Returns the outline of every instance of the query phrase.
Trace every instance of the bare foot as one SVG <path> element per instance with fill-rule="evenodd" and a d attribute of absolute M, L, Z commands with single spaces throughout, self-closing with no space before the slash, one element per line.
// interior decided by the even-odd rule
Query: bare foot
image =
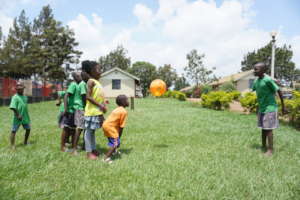
<path fill-rule="evenodd" d="M 266 156 L 272 156 L 273 155 L 273 151 L 271 150 L 269 150 L 265 153 L 263 154 Z"/>
<path fill-rule="evenodd" d="M 96 160 L 97 158 L 97 156 L 92 153 L 88 153 L 87 155 L 87 159 L 92 160 Z"/>

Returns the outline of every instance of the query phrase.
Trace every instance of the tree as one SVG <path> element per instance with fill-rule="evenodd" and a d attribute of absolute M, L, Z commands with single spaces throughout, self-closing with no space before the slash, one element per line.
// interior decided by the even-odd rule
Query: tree
<path fill-rule="evenodd" d="M 170 66 L 172 65 L 168 64 L 165 64 L 165 65 L 158 68 L 157 73 L 157 78 L 158 78 L 162 80 L 166 83 L 167 87 L 167 89 L 172 86 L 175 82 L 177 78 L 177 74 L 175 69 Z"/>
<path fill-rule="evenodd" d="M 75 40 L 74 32 L 67 27 L 62 26 L 61 22 L 55 20 L 51 10 L 50 5 L 43 7 L 38 17 L 34 19 L 33 30 L 33 44 L 34 48 L 33 52 L 32 65 L 34 69 L 34 73 L 39 75 L 43 77 L 43 79 L 49 78 L 54 79 L 60 79 L 60 80 L 65 78 L 64 70 L 62 65 L 68 63 L 76 63 L 76 62 L 81 54 L 81 52 L 75 49 L 78 44 Z"/>
<path fill-rule="evenodd" d="M 99 59 L 99 63 L 102 69 L 102 73 L 103 72 L 107 71 L 115 67 L 117 67 L 121 69 L 126 71 L 130 67 L 131 61 L 130 57 L 127 57 L 127 50 L 122 46 L 118 46 L 115 50 L 111 51 L 108 55 L 104 56 L 101 56 Z"/>
<path fill-rule="evenodd" d="M 184 74 L 182 74 L 179 78 L 178 76 L 175 82 L 175 85 L 174 90 L 179 90 L 186 87 L 190 86 L 190 84 L 189 84 L 184 76 Z"/>
<path fill-rule="evenodd" d="M 187 75 L 196 85 L 197 87 L 200 83 L 204 84 L 208 83 L 211 79 L 211 75 L 213 74 L 213 70 L 208 70 L 204 65 L 203 60 L 205 57 L 205 55 L 203 54 L 198 54 L 197 50 L 193 49 L 189 54 L 188 53 L 186 57 L 188 61 L 188 66 L 187 66 L 183 69 L 185 70 Z"/>
<path fill-rule="evenodd" d="M 275 77 L 281 80 L 290 81 L 288 82 L 292 81 L 294 75 L 295 69 L 295 64 L 296 63 L 292 62 L 293 52 L 291 48 L 291 46 L 287 46 L 286 44 L 282 46 L 284 47 L 276 47 L 275 52 Z M 264 62 L 268 65 L 268 69 L 267 73 L 270 74 L 271 65 L 271 61 L 270 61 L 272 49 L 272 45 L 270 42 L 269 44 L 255 51 L 250 52 L 245 55 L 243 60 L 241 63 L 242 67 L 241 68 L 242 71 L 246 71 L 252 69 L 254 65 L 258 62 Z"/>
<path fill-rule="evenodd" d="M 156 67 L 152 64 L 147 62 L 143 62 L 139 61 L 141 62 L 135 62 L 129 70 L 129 72 L 138 77 L 139 79 L 140 77 L 140 83 L 142 90 L 143 96 L 147 96 L 148 94 L 148 90 L 152 81 L 157 77 Z"/>
<path fill-rule="evenodd" d="M 30 54 L 32 45 L 31 44 L 31 40 L 32 36 L 31 31 L 31 25 L 26 16 L 24 9 L 18 18 L 14 18 L 13 25 L 10 29 L 7 39 L 3 42 L 3 48 L 1 51 L 1 55 L 0 57 L 3 70 L 3 74 L 11 76 L 15 78 L 21 78 L 30 77 L 31 73 L 30 69 L 27 68 L 30 66 L 31 58 L 27 55 Z"/>

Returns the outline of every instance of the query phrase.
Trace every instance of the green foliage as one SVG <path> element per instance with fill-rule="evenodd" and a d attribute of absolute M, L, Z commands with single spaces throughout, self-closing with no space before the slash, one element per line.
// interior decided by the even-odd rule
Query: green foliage
<path fill-rule="evenodd" d="M 203 61 L 205 57 L 205 55 L 203 54 L 198 54 L 197 50 L 193 49 L 186 57 L 188 61 L 188 65 L 183 69 L 185 70 L 188 77 L 198 86 L 200 83 L 203 84 L 207 83 L 212 79 L 211 76 L 213 74 L 213 70 L 209 70 L 204 66 L 204 62 Z"/>
<path fill-rule="evenodd" d="M 142 90 L 143 95 L 144 97 L 148 96 L 149 92 L 149 89 L 151 82 L 157 78 L 156 66 L 148 62 L 137 61 L 139 62 L 135 62 L 129 70 L 130 73 L 140 78 L 140 83 Z"/>
<path fill-rule="evenodd" d="M 238 101 L 241 95 L 241 92 L 237 91 L 233 91 L 229 93 L 231 94 L 229 95 L 232 95 L 233 100 L 237 101 L 237 99 Z"/>
<path fill-rule="evenodd" d="M 232 81 L 228 81 L 230 82 L 227 82 L 223 84 L 219 87 L 219 91 L 220 90 L 227 92 L 231 92 L 236 90 L 236 86 L 234 82 Z"/>
<path fill-rule="evenodd" d="M 240 102 L 242 106 L 245 110 L 245 111 L 250 112 L 256 112 L 257 106 L 258 106 L 257 97 L 255 93 L 253 92 L 249 92 L 245 93 L 240 99 Z"/>
<path fill-rule="evenodd" d="M 162 98 L 175 98 L 181 101 L 186 101 L 186 97 L 185 93 L 178 91 L 172 90 L 174 91 L 169 90 L 168 91 L 163 94 L 165 95 L 162 95 Z"/>
<path fill-rule="evenodd" d="M 292 47 L 285 44 L 283 47 L 276 47 L 275 54 L 275 77 L 281 80 L 283 79 L 288 81 L 292 81 L 293 78 L 295 73 L 295 64 L 292 60 L 293 54 Z M 252 69 L 253 69 L 254 64 L 258 62 L 264 62 L 268 65 L 268 69 L 267 73 L 270 74 L 270 63 L 271 65 L 270 59 L 272 50 L 272 46 L 270 42 L 269 44 L 255 51 L 251 52 L 244 56 L 243 62 L 242 60 L 241 64 L 242 66 L 241 71 L 246 71 Z"/>
<path fill-rule="evenodd" d="M 99 63 L 101 67 L 102 72 L 108 71 L 109 70 L 115 67 L 117 67 L 125 71 L 129 69 L 131 62 L 131 61 L 130 57 L 127 57 L 127 55 L 128 51 L 122 46 L 118 46 L 115 50 L 111 51 L 108 55 L 105 56 L 101 56 L 99 59 Z"/>
<path fill-rule="evenodd" d="M 290 123 L 296 126 L 296 127 L 300 127 L 300 92 L 298 91 L 294 91 L 293 94 L 293 98 L 289 100 L 285 100 L 285 106 L 288 113 Z"/>
<path fill-rule="evenodd" d="M 170 65 L 169 64 L 165 64 L 164 66 L 158 68 L 157 73 L 157 78 L 158 78 L 162 80 L 166 83 L 167 89 L 172 86 L 175 82 L 177 78 L 177 74 L 175 69 Z"/>
<path fill-rule="evenodd" d="M 232 102 L 233 98 L 233 97 L 231 94 L 224 91 L 214 91 L 207 94 L 203 94 L 201 97 L 202 101 L 201 103 L 203 107 L 212 109 L 217 110 L 221 110 L 228 109 L 229 107 L 230 102 Z"/>
<path fill-rule="evenodd" d="M 184 88 L 190 86 L 190 85 L 187 81 L 183 73 L 179 78 L 178 76 L 176 80 L 175 81 L 175 85 L 174 90 L 179 90 Z"/>
<path fill-rule="evenodd" d="M 65 78 L 63 65 L 67 63 L 78 63 L 81 52 L 74 49 L 78 44 L 75 40 L 74 32 L 67 27 L 62 26 L 62 23 L 54 19 L 50 6 L 44 6 L 42 9 L 38 17 L 31 23 L 25 15 L 25 11 L 22 11 L 19 17 L 14 19 L 13 25 L 9 32 L 7 39 L 4 40 L 2 49 L 0 52 L 0 61 L 3 74 L 17 78 L 30 77 L 32 76 L 53 79 L 57 79 L 61 80 Z"/>
<path fill-rule="evenodd" d="M 200 89 L 201 89 L 201 94 L 207 94 L 213 90 L 214 89 L 210 86 L 211 85 L 206 84 L 202 85 Z"/>

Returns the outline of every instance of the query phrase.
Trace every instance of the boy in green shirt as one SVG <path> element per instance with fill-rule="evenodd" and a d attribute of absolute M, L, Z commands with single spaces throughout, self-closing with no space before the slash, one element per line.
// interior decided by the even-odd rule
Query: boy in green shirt
<path fill-rule="evenodd" d="M 75 108 L 74 121 L 76 126 L 75 139 L 74 139 L 72 147 L 73 147 L 73 155 L 77 155 L 77 147 L 78 143 L 81 133 L 84 128 L 84 110 L 86 102 L 87 85 L 86 84 L 89 78 L 89 75 L 85 72 L 81 72 L 81 77 L 82 81 L 78 84 L 78 87 L 75 93 L 75 102 L 74 106 Z"/>
<path fill-rule="evenodd" d="M 257 63 L 254 67 L 254 75 L 258 77 L 255 81 L 252 88 L 254 92 L 256 90 L 258 105 L 258 127 L 262 129 L 262 148 L 267 150 L 265 155 L 270 156 L 273 154 L 273 130 L 277 128 L 279 123 L 278 120 L 278 116 L 277 112 L 278 108 L 275 97 L 277 91 L 280 98 L 282 106 L 282 113 L 285 114 L 285 108 L 283 99 L 281 91 L 272 78 L 265 74 L 267 68 L 266 67 L 265 63 Z M 268 140 L 268 146 L 266 145 Z"/>
<path fill-rule="evenodd" d="M 11 102 L 9 108 L 14 112 L 13 125 L 11 134 L 10 139 L 10 141 L 12 149 L 15 149 L 15 138 L 16 134 L 21 124 L 26 131 L 25 134 L 24 142 L 24 146 L 28 144 L 28 140 L 30 133 L 30 119 L 28 111 L 27 104 L 28 100 L 26 96 L 23 96 L 24 88 L 25 88 L 23 84 L 24 83 L 18 82 L 16 86 L 16 89 L 17 93 L 12 97 Z"/>

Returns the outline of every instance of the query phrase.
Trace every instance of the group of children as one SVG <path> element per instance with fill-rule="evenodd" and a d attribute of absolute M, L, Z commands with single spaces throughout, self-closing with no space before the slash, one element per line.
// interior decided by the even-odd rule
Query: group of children
<path fill-rule="evenodd" d="M 72 150 L 73 154 L 77 154 L 77 147 L 80 134 L 84 129 L 84 141 L 88 159 L 95 160 L 100 155 L 96 149 L 95 134 L 95 130 L 102 127 L 105 135 L 108 139 L 109 151 L 105 154 L 104 161 L 110 163 L 112 162 L 111 157 L 113 154 L 118 152 L 117 149 L 120 145 L 120 139 L 126 123 L 127 115 L 126 107 L 128 107 L 128 98 L 124 95 L 120 95 L 115 99 L 118 106 L 105 121 L 103 114 L 107 112 L 106 103 L 102 87 L 99 81 L 101 74 L 99 64 L 93 61 L 82 61 L 82 74 L 77 73 L 72 74 L 74 81 L 68 87 L 66 92 L 59 92 L 59 101 L 57 105 L 60 105 L 59 125 L 63 130 L 61 136 L 61 150 L 66 151 L 65 145 L 67 136 L 72 135 Z M 266 155 L 273 155 L 273 130 L 278 127 L 278 107 L 275 96 L 278 92 L 281 101 L 283 115 L 285 112 L 285 107 L 281 92 L 277 84 L 270 77 L 265 74 L 267 68 L 264 63 L 257 63 L 254 67 L 254 75 L 258 77 L 253 84 L 253 91 L 256 91 L 258 102 L 258 125 L 262 130 L 262 148 L 266 150 Z M 11 146 L 15 149 L 15 136 L 18 129 L 22 124 L 26 131 L 25 135 L 24 144 L 28 144 L 28 139 L 30 132 L 30 120 L 27 108 L 27 97 L 23 95 L 24 86 L 19 82 L 16 86 L 17 94 L 12 97 L 10 107 L 14 112 L 13 126 L 10 138 Z M 61 101 L 63 98 L 63 104 Z"/>
<path fill-rule="evenodd" d="M 127 112 L 125 108 L 129 106 L 128 99 L 125 95 L 118 95 L 116 99 L 117 108 L 113 110 L 105 121 L 103 114 L 107 112 L 107 106 L 108 102 L 105 98 L 102 86 L 99 81 L 101 74 L 101 72 L 99 64 L 93 61 L 82 61 L 82 73 L 73 72 L 72 75 L 74 81 L 70 83 L 66 91 L 58 91 L 58 101 L 56 105 L 60 107 L 60 113 L 58 119 L 58 124 L 61 129 L 62 127 L 61 140 L 61 151 L 67 151 L 66 142 L 70 136 L 72 139 L 72 154 L 76 155 L 78 143 L 81 133 L 84 132 L 84 146 L 88 159 L 95 160 L 99 157 L 99 153 L 96 149 L 96 144 L 95 133 L 96 129 L 103 128 L 104 135 L 107 137 L 109 149 L 105 155 L 103 161 L 110 163 L 112 162 L 111 158 L 114 153 L 120 153 L 117 149 L 120 145 L 120 139 L 126 123 L 127 116 Z M 14 123 L 11 136 L 11 144 L 14 149 L 15 147 L 15 135 L 21 123 L 26 131 L 24 144 L 26 144 L 30 133 L 30 121 L 27 108 L 27 97 L 23 95 L 24 85 L 18 82 L 16 88 L 17 94 L 13 96 L 10 107 L 14 112 Z"/>

